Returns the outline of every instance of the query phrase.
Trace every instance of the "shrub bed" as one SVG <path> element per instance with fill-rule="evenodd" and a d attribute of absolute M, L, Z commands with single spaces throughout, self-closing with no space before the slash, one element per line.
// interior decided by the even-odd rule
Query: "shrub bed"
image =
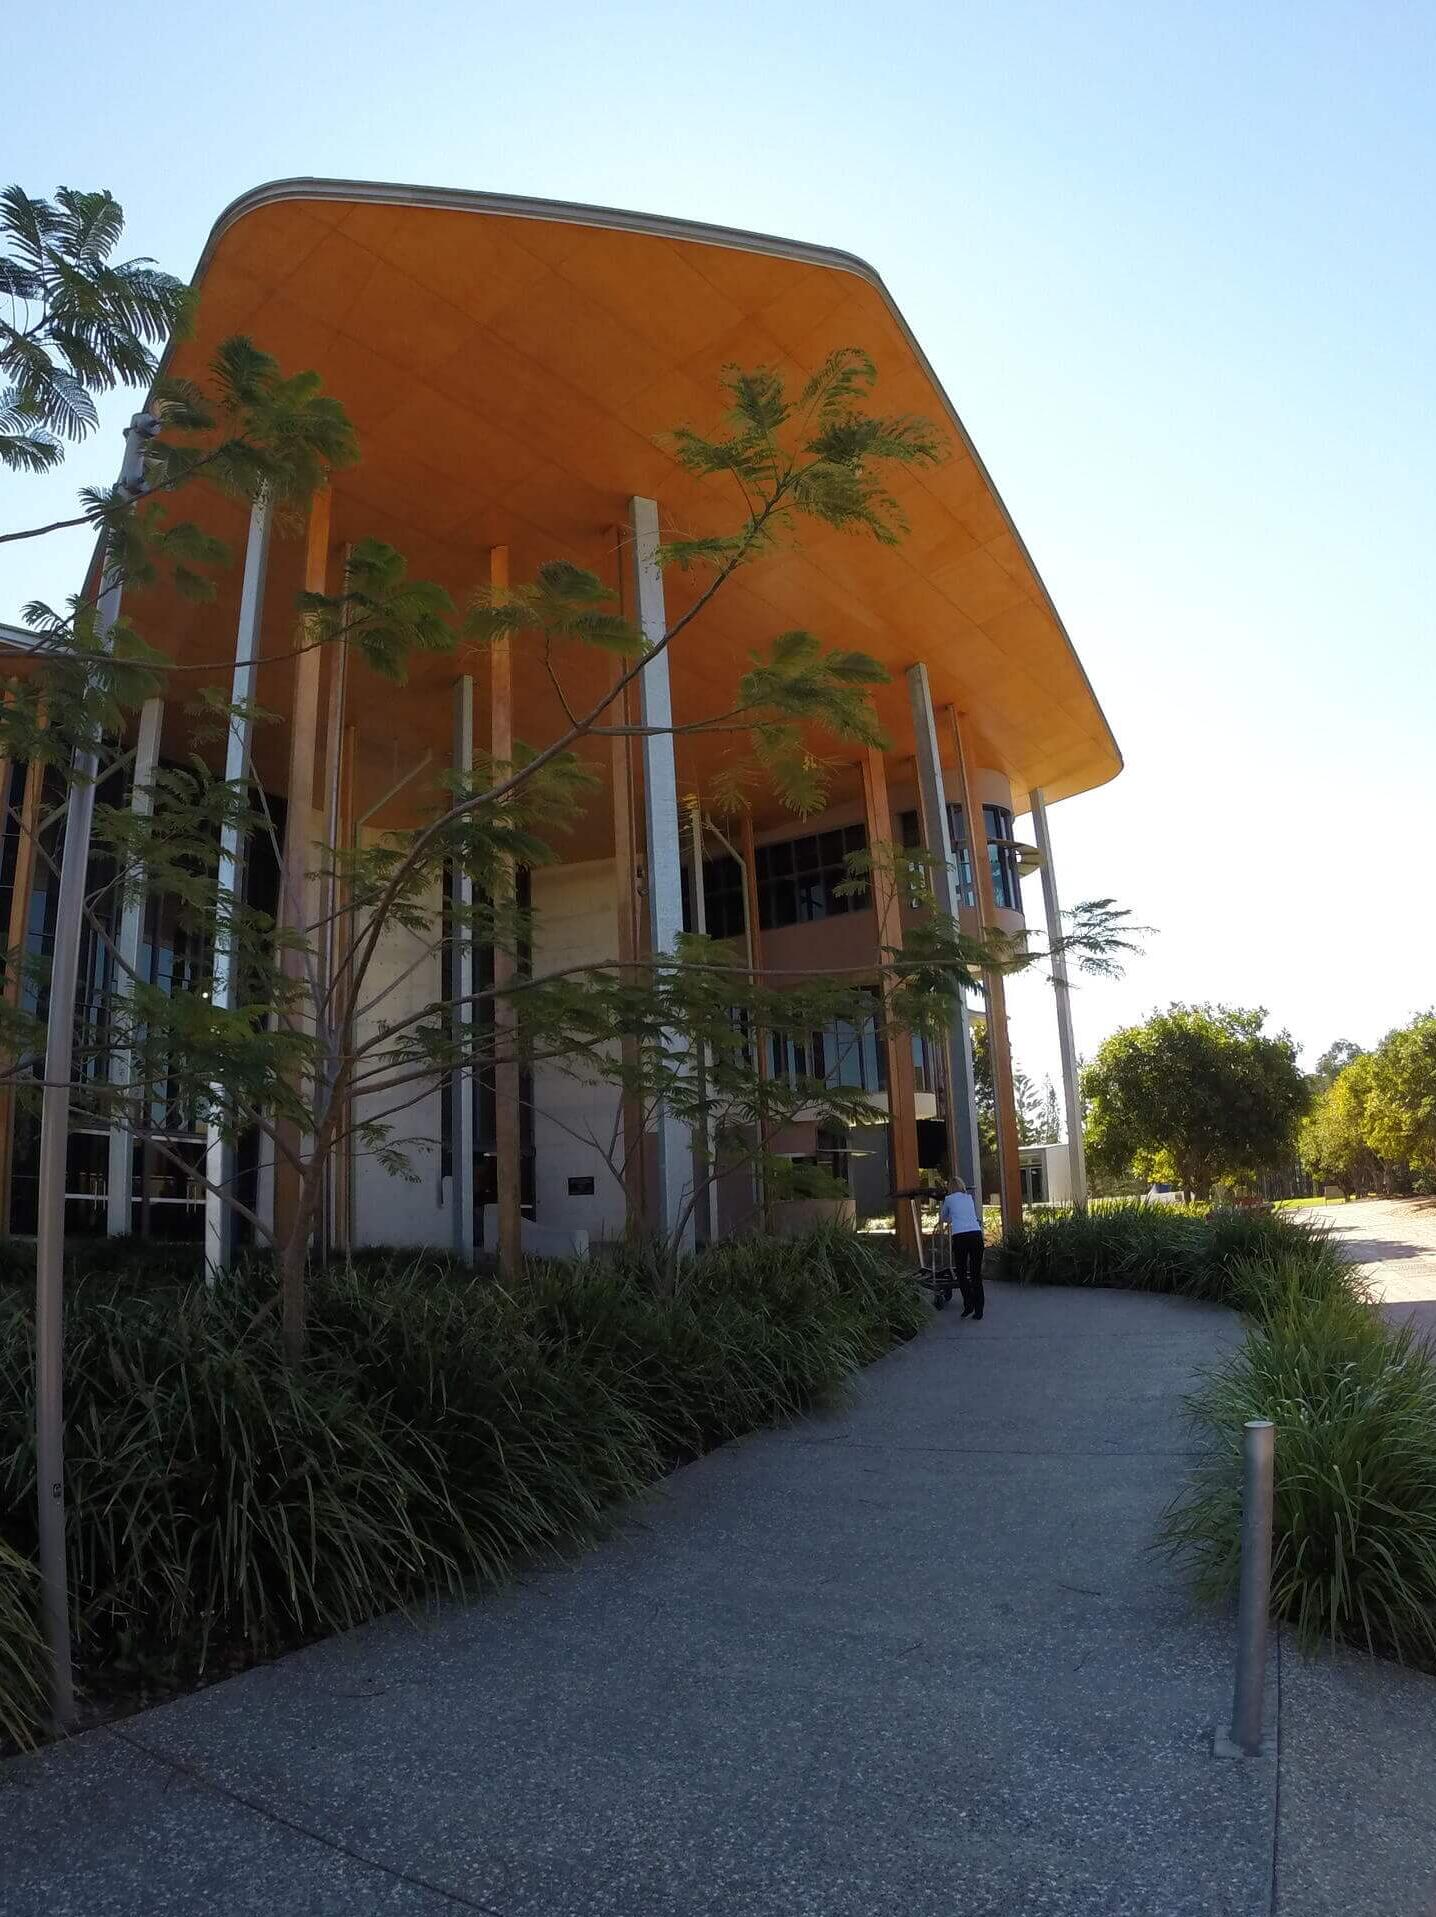
<path fill-rule="evenodd" d="M 219 1287 L 126 1284 L 123 1269 L 75 1287 L 67 1306 L 67 1455 L 71 1568 L 80 1677 L 93 1691 L 137 1693 L 203 1680 L 410 1601 L 498 1578 L 541 1549 L 594 1535 L 612 1511 L 667 1469 L 740 1432 L 798 1413 L 835 1391 L 855 1369 L 916 1330 L 925 1314 L 906 1264 L 850 1234 L 829 1229 L 797 1242 L 751 1241 L 718 1247 L 688 1263 L 670 1288 L 636 1252 L 533 1268 L 524 1283 L 506 1287 L 440 1260 L 373 1257 L 313 1278 L 308 1358 L 298 1373 L 282 1365 L 269 1278 L 250 1271 Z M 23 1286 L 0 1290 L 0 1608 L 0 1734 L 15 1740 L 37 1720 L 31 1570 L 35 1551 L 32 1310 Z"/>
<path fill-rule="evenodd" d="M 1265 1211 L 1174 1206 L 1120 1201 L 1094 1204 L 1087 1212 L 1053 1209 L 1029 1212 L 1020 1228 L 1003 1239 L 1001 1275 L 1021 1283 L 1133 1289 L 1239 1305 L 1238 1269 L 1251 1261 L 1293 1256 L 1326 1262 L 1333 1277 L 1343 1268 L 1338 1255 L 1304 1223 Z"/>
<path fill-rule="evenodd" d="M 1276 1423 L 1272 1609 L 1308 1643 L 1342 1641 L 1436 1670 L 1436 1362 L 1407 1328 L 1393 1329 L 1352 1292 L 1305 1287 L 1288 1275 L 1252 1297 L 1255 1318 L 1236 1356 L 1209 1374 L 1189 1405 L 1207 1446 L 1181 1499 L 1165 1514 L 1165 1542 L 1192 1568 L 1198 1590 L 1215 1599 L 1236 1591 L 1240 1564 L 1241 1430 L 1246 1419 L 1269 1416 Z"/>

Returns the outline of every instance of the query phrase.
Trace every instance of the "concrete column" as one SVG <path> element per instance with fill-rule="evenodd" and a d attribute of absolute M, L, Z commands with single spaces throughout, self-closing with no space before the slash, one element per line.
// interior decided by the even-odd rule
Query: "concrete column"
<path fill-rule="evenodd" d="M 1057 1019 L 1067 1134 L 1072 1200 L 1076 1208 L 1085 1209 L 1088 1197 L 1083 1116 L 1071 1011 L 1069 976 L 1065 955 L 1061 948 L 1063 930 L 1045 802 L 1040 788 L 1029 793 L 1030 814 L 1041 863 L 1042 885 Z"/>
<path fill-rule="evenodd" d="M 346 726 L 348 641 L 343 634 L 328 647 L 328 688 L 323 779 L 323 839 L 329 855 L 321 892 L 323 929 L 318 944 L 324 978 L 331 991 L 330 1020 L 338 1019 L 340 994 L 334 989 L 349 950 L 349 928 L 342 913 L 347 890 L 339 880 L 336 864 L 338 852 L 351 847 L 355 835 L 353 793 L 354 771 L 357 748 L 354 728 Z M 351 1245 L 352 1139 L 346 1137 L 331 1156 L 327 1167 L 324 1212 L 325 1255 L 339 1245 L 347 1249 Z M 332 1049 L 325 1068 L 332 1078 L 339 1065 Z M 349 550 L 346 546 L 344 583 L 347 590 Z"/>
<path fill-rule="evenodd" d="M 911 1033 L 894 1028 L 889 1018 L 892 984 L 885 969 L 880 989 L 883 1042 L 885 1046 L 890 1150 L 889 1175 L 894 1193 L 916 1188 L 920 1174 L 915 1107 L 915 1086 Z M 869 852 L 873 861 L 869 877 L 877 927 L 877 961 L 886 967 L 890 954 L 903 948 L 900 906 L 892 867 L 884 856 L 891 853 L 893 838 L 884 759 L 880 749 L 868 748 L 861 764 L 865 820 Z M 900 1199 L 895 1206 L 897 1241 L 910 1255 L 919 1256 L 920 1248 L 913 1230 L 912 1208 Z"/>
<path fill-rule="evenodd" d="M 251 705 L 255 693 L 273 509 L 271 497 L 263 493 L 252 508 L 246 549 L 231 696 L 232 705 Z M 228 823 L 221 830 L 217 882 L 217 915 L 211 999 L 216 1008 L 230 1010 L 236 1005 L 239 985 L 235 954 L 225 918 L 243 898 L 246 844 L 237 823 Z M 234 1214 L 217 1191 L 208 1190 L 205 1202 L 205 1257 L 211 1275 L 228 1269 L 233 1260 Z M 230 716 L 225 766 L 225 781 L 242 794 L 248 794 L 252 724 L 249 717 Z M 205 1175 L 210 1185 L 231 1194 L 236 1171 L 235 1148 L 213 1121 L 207 1127 Z M 215 1087 L 216 1098 L 222 1097 L 222 1088 Z"/>
<path fill-rule="evenodd" d="M 693 1160 L 696 1195 L 694 1210 L 695 1241 L 700 1245 L 710 1243 L 715 1235 L 714 1226 L 716 1192 L 712 1182 L 715 1153 L 715 1141 L 712 1124 L 708 1123 L 693 1137 Z M 688 806 L 689 834 L 689 884 L 692 932 L 707 936 L 704 872 L 705 829 L 700 804 L 694 799 Z M 708 1074 L 709 1055 L 707 1047 L 695 1062 L 701 1084 Z"/>
<path fill-rule="evenodd" d="M 496 996 L 494 1003 L 496 1130 L 498 1255 L 501 1274 L 516 1279 L 522 1274 L 522 1190 L 521 1077 L 517 1056 L 517 1021 L 513 1002 Z M 490 646 L 491 680 L 490 750 L 496 777 L 502 778 L 513 757 L 513 704 L 511 642 L 507 634 Z M 512 984 L 517 972 L 516 952 L 497 941 L 494 946 L 494 984 L 499 989 Z M 511 862 L 505 861 L 498 877 L 494 903 L 500 912 L 514 908 L 515 876 Z M 490 553 L 490 587 L 505 591 L 509 584 L 508 548 L 495 546 Z"/>
<path fill-rule="evenodd" d="M 936 906 L 956 926 L 960 924 L 961 888 L 953 843 L 933 705 L 926 666 L 918 662 L 906 673 L 914 731 L 923 841 L 926 849 L 938 862 L 932 875 Z M 956 1148 L 953 1164 L 980 1204 L 981 1200 L 981 1162 L 971 1037 L 965 992 L 959 987 L 957 1013 L 946 1050 L 949 1141 Z"/>
<path fill-rule="evenodd" d="M 1001 973 L 990 967 L 985 974 L 988 1050 L 993 1075 L 999 1186 L 1004 1232 L 1015 1230 L 1020 1224 L 1022 1213 L 1019 1139 L 1010 1040 L 1007 1024 L 1004 983 Z M 981 799 L 972 778 L 973 767 L 964 729 L 955 708 L 948 707 L 980 919 L 985 934 L 997 929 L 990 859 Z"/>
<path fill-rule="evenodd" d="M 645 815 L 647 843 L 647 896 L 652 958 L 673 954 L 682 930 L 680 835 L 668 655 L 664 650 L 646 664 L 639 678 L 641 719 L 646 731 L 643 740 Z M 657 646 L 666 632 L 663 581 L 657 558 L 660 541 L 658 511 L 654 501 L 636 497 L 629 501 L 635 576 L 634 603 L 637 623 L 649 647 Z M 657 1115 L 657 1158 L 656 1225 L 668 1237 L 676 1231 L 692 1183 L 692 1147 L 687 1127 L 664 1107 Z M 694 1225 L 691 1215 L 681 1235 L 684 1246 L 691 1249 Z M 663 1040 L 673 1054 L 681 1050 L 683 1041 L 674 1033 Z"/>
<path fill-rule="evenodd" d="M 639 921 L 636 813 L 632 761 L 632 740 L 619 733 L 610 739 L 610 759 L 614 837 L 615 903 L 618 958 L 625 983 L 631 979 L 639 951 Z M 640 1101 L 626 1090 L 620 1094 L 626 1223 L 630 1232 L 638 1232 L 645 1218 L 644 1137 Z M 626 687 L 609 716 L 614 726 L 630 723 L 631 704 Z M 626 1037 L 622 1042 L 622 1056 L 627 1070 L 637 1073 L 637 1041 Z M 626 661 L 615 661 L 615 677 L 622 676 Z"/>
<path fill-rule="evenodd" d="M 110 1123 L 107 1193 L 107 1236 L 127 1236 L 132 1230 L 133 1133 L 123 1101 L 132 1081 L 133 1055 L 127 1046 L 117 1044 L 111 1048 L 110 1075 L 119 1106 Z M 138 818 L 148 818 L 153 812 L 153 786 L 158 764 L 164 713 L 164 699 L 156 697 L 147 700 L 141 709 L 131 787 L 130 810 Z M 123 900 L 116 950 L 112 1001 L 118 1005 L 130 998 L 139 964 L 148 893 L 141 888 Z"/>
<path fill-rule="evenodd" d="M 475 959 L 472 919 L 474 892 L 472 879 L 456 861 L 451 867 L 452 961 L 450 972 L 452 999 L 452 1037 L 460 1060 L 450 1076 L 451 1120 L 451 1173 L 450 1190 L 453 1248 L 460 1258 L 472 1259 L 475 1251 L 475 1211 L 474 1160 L 475 1155 L 473 1046 Z M 453 695 L 453 769 L 467 778 L 472 774 L 474 761 L 474 681 L 466 674 L 456 682 Z"/>
<path fill-rule="evenodd" d="M 756 850 L 751 812 L 745 809 L 741 822 L 741 848 L 744 883 L 744 920 L 747 963 L 752 976 L 759 982 L 765 982 L 765 967 L 756 870 Z M 772 1231 L 772 1209 L 768 1201 L 768 1186 L 762 1163 L 753 1165 L 753 1201 L 766 1231 Z M 767 1032 L 755 1028 L 750 1035 L 758 1078 L 761 1084 L 767 1081 L 770 1071 Z"/>

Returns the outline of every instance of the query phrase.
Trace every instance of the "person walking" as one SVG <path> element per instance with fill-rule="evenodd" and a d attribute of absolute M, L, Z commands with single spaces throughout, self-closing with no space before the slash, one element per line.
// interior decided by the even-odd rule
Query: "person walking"
<path fill-rule="evenodd" d="M 963 1299 L 962 1317 L 980 1321 L 984 1314 L 985 1297 L 982 1276 L 984 1238 L 980 1216 L 963 1180 L 956 1175 L 947 1179 L 947 1189 L 939 1210 L 939 1221 L 950 1229 L 954 1278 Z"/>

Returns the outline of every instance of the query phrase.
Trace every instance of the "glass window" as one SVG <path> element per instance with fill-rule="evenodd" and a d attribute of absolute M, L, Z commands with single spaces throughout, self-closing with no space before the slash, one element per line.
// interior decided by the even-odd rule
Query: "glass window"
<path fill-rule="evenodd" d="M 848 882 L 847 856 L 866 849 L 866 828 L 858 824 L 756 848 L 755 873 L 758 882 L 760 926 L 765 929 L 818 921 L 859 909 L 866 903 L 866 888 L 852 896 L 837 889 Z"/>
<path fill-rule="evenodd" d="M 1013 841 L 1013 821 L 1010 809 L 986 804 L 983 808 L 995 904 L 1004 910 L 1021 911 L 1021 899 L 1016 850 Z"/>

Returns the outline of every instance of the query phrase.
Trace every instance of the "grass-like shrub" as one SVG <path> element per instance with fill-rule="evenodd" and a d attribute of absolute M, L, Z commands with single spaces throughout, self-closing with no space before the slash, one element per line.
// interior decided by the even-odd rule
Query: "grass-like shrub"
<path fill-rule="evenodd" d="M 37 1620 L 37 1576 L 33 1563 L 0 1542 L 0 1748 L 6 1740 L 23 1748 L 31 1743 L 44 1706 L 42 1646 Z"/>
<path fill-rule="evenodd" d="M 1215 1599 L 1236 1591 L 1240 1564 L 1241 1436 L 1245 1420 L 1269 1416 L 1276 1424 L 1272 1605 L 1274 1614 L 1294 1627 L 1305 1642 L 1342 1641 L 1436 1670 L 1436 1361 L 1408 1328 L 1390 1328 L 1350 1287 L 1322 1287 L 1290 1264 L 1258 1285 L 1256 1272 L 1244 1274 L 1255 1318 L 1236 1356 L 1210 1373 L 1189 1404 L 1196 1426 L 1208 1444 L 1185 1493 L 1165 1515 L 1164 1540 L 1192 1569 L 1199 1592 Z"/>
<path fill-rule="evenodd" d="M 1183 1296 L 1220 1303 L 1240 1303 L 1236 1272 L 1251 1261 L 1294 1256 L 1328 1259 L 1335 1270 L 1340 1259 L 1310 1225 L 1272 1213 L 1254 1210 L 1184 1207 L 1120 1201 L 1095 1204 L 1083 1212 L 1054 1208 L 1028 1211 L 1021 1225 L 1002 1241 L 1002 1276 L 1027 1284 L 1107 1287 Z"/>
<path fill-rule="evenodd" d="M 417 1599 L 495 1580 L 544 1549 L 594 1535 L 615 1510 L 668 1468 L 736 1434 L 790 1416 L 834 1392 L 855 1369 L 919 1328 L 924 1306 L 904 1262 L 846 1232 L 828 1230 L 791 1243 L 752 1240 L 717 1247 L 684 1264 L 673 1286 L 640 1250 L 531 1268 L 523 1282 L 505 1285 L 441 1259 L 372 1256 L 312 1277 L 309 1352 L 299 1371 L 282 1364 L 270 1275 L 255 1267 L 217 1287 L 132 1284 L 123 1264 L 74 1286 L 67 1302 L 66 1363 L 69 1548 L 80 1677 L 92 1687 L 161 1688 L 222 1672 Z M 36 1552 L 32 1305 L 25 1286 L 0 1288 L 0 1543 L 20 1558 L 14 1582 L 0 1561 L 0 1736 L 15 1740 L 37 1720 L 38 1696 L 10 1672 L 35 1671 L 28 1573 Z"/>

